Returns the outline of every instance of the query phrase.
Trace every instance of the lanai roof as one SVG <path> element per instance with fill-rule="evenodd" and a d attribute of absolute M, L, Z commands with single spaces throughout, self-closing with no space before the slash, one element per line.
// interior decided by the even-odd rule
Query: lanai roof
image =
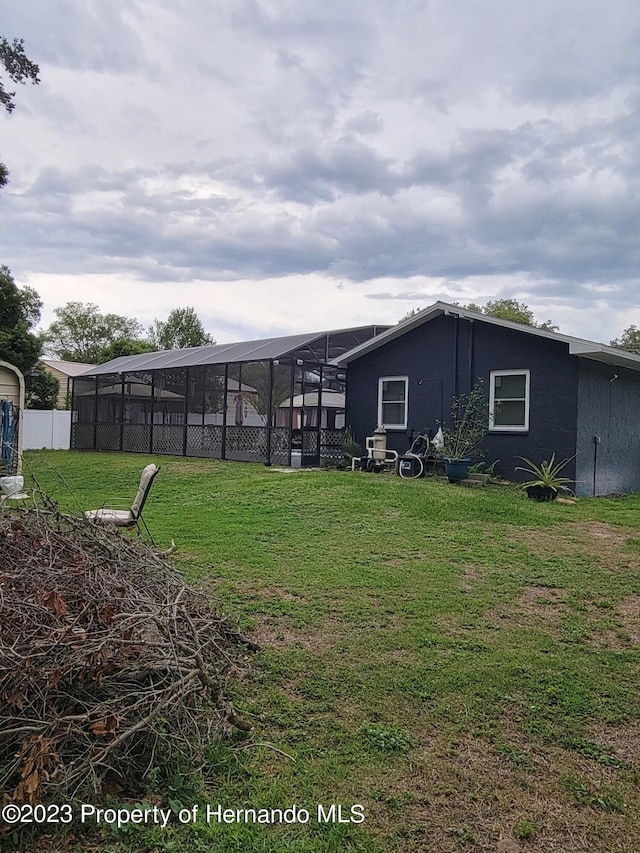
<path fill-rule="evenodd" d="M 169 368 L 269 360 L 292 356 L 317 361 L 317 357 L 310 347 L 327 339 L 328 358 L 334 358 L 348 350 L 366 334 L 375 334 L 388 328 L 387 326 L 370 326 L 342 329 L 233 343 L 148 353 L 117 358 L 86 371 L 82 376 L 89 376 L 111 373 L 133 372 Z"/>

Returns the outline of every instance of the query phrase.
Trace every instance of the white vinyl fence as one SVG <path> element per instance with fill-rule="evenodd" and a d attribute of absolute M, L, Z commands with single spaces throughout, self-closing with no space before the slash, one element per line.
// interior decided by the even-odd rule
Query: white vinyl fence
<path fill-rule="evenodd" d="M 66 410 L 34 410 L 24 409 L 23 414 L 23 450 L 38 449 L 70 449 L 71 412 Z"/>

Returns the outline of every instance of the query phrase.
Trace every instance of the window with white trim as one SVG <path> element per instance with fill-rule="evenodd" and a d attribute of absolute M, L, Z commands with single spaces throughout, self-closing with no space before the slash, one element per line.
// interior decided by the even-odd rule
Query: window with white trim
<path fill-rule="evenodd" d="M 490 372 L 490 430 L 497 431 L 527 431 L 529 427 L 530 383 L 530 371 L 526 370 L 496 370 Z"/>
<path fill-rule="evenodd" d="M 406 429 L 407 425 L 408 376 L 379 377 L 378 404 L 378 425 L 390 429 Z"/>

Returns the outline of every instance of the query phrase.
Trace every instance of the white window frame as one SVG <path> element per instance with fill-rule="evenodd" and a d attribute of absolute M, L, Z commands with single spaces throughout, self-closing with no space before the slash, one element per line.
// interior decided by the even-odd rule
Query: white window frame
<path fill-rule="evenodd" d="M 489 421 L 489 430 L 493 432 L 516 432 L 523 433 L 529 431 L 530 395 L 530 373 L 529 369 L 508 369 L 504 370 L 496 370 L 490 371 Z M 495 378 L 502 376 L 515 376 L 525 376 L 525 395 L 524 399 L 525 407 L 525 418 L 524 425 L 502 425 L 494 423 L 494 415 L 496 402 L 495 395 Z M 523 398 L 512 398 L 520 400 Z"/>
<path fill-rule="evenodd" d="M 378 425 L 388 430 L 406 430 L 408 421 L 408 376 L 383 376 L 379 377 L 378 388 Z M 400 381 L 404 382 L 404 420 L 402 424 L 398 423 L 390 424 L 383 422 L 383 401 L 382 397 L 383 391 L 383 382 Z"/>

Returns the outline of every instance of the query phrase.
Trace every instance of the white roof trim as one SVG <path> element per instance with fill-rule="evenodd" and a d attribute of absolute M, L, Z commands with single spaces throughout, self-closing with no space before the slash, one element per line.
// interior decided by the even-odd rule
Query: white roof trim
<path fill-rule="evenodd" d="M 366 342 L 351 350 L 332 362 L 338 366 L 345 366 L 362 356 L 422 325 L 440 315 L 453 315 L 471 321 L 480 321 L 568 344 L 569 354 L 617 365 L 640 371 L 640 356 L 611 346 L 535 327 L 504 320 L 439 301 Z"/>

